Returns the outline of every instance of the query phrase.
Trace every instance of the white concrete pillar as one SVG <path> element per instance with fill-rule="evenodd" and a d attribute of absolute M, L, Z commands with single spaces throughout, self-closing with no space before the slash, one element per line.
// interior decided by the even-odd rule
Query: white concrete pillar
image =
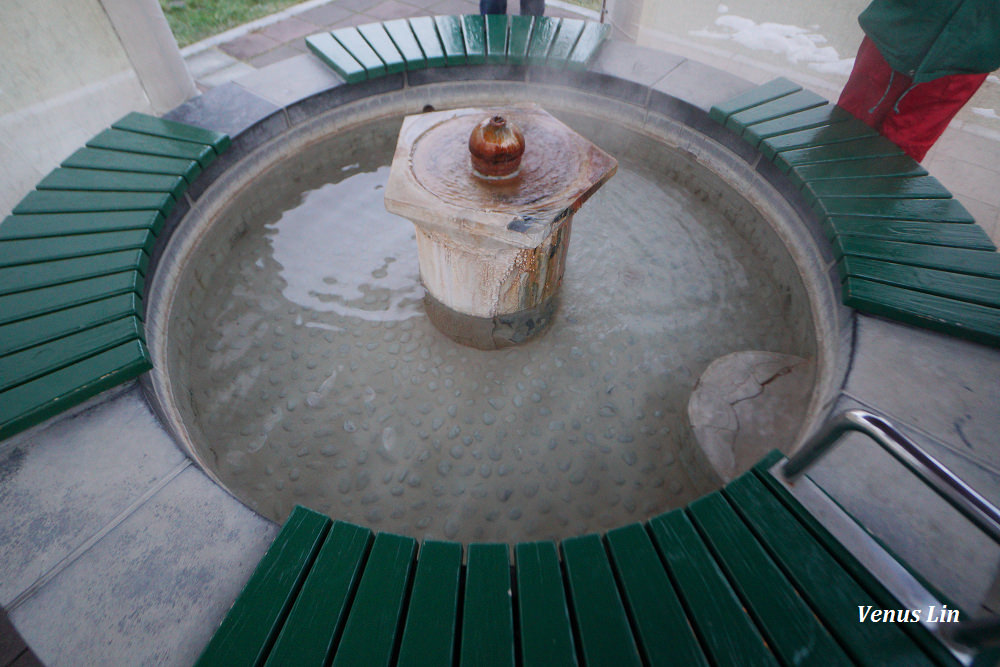
<path fill-rule="evenodd" d="M 175 39 L 157 0 L 100 0 L 155 111 L 162 113 L 182 103 L 197 93 L 194 82 L 187 69 Z"/>
<path fill-rule="evenodd" d="M 606 0 L 605 9 L 605 22 L 611 26 L 611 38 L 629 41 L 634 43 L 637 39 L 642 15 L 644 0 Z"/>

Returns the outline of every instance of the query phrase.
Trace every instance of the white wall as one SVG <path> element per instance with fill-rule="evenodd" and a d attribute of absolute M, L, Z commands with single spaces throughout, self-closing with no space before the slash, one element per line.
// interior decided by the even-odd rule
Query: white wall
<path fill-rule="evenodd" d="M 0 0 L 0 217 L 6 215 L 41 178 L 87 140 L 129 111 L 161 112 L 179 104 L 196 92 L 155 0 Z"/>

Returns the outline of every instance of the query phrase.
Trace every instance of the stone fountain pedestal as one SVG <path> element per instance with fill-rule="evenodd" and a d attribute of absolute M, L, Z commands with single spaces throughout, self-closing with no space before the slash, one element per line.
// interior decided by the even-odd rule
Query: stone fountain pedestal
<path fill-rule="evenodd" d="M 495 349 L 521 343 L 544 331 L 554 314 L 564 271 L 573 213 L 617 171 L 617 160 L 532 103 L 502 109 L 468 108 L 408 116 L 403 121 L 386 189 L 386 210 L 409 219 L 415 224 L 421 279 L 428 293 L 425 299 L 428 315 L 437 328 L 460 343 L 483 349 Z M 485 178 L 473 170 L 468 141 L 476 125 L 501 113 L 522 131 L 525 148 L 518 171 L 508 177 Z"/>

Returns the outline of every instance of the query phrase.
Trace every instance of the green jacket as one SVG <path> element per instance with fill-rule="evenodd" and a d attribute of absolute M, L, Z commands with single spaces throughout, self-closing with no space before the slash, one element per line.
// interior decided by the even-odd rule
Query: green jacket
<path fill-rule="evenodd" d="M 893 69 L 909 76 L 917 83 L 932 80 L 946 75 L 990 72 L 1000 67 L 1000 0 L 875 0 L 858 16 L 861 27 Z"/>

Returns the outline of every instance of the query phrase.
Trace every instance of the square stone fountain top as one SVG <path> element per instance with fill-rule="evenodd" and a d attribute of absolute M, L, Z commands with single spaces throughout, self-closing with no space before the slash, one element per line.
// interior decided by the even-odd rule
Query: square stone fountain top
<path fill-rule="evenodd" d="M 520 104 L 501 109 L 467 108 L 407 116 L 403 121 L 386 189 L 385 206 L 390 212 L 408 218 L 427 232 L 440 232 L 467 243 L 534 248 L 544 241 L 558 225 L 575 211 L 616 172 L 618 161 L 535 104 Z M 468 145 L 471 132 L 479 122 L 501 113 L 520 128 L 524 136 L 525 149 L 519 173 L 503 180 L 486 180 L 473 173 Z"/>

